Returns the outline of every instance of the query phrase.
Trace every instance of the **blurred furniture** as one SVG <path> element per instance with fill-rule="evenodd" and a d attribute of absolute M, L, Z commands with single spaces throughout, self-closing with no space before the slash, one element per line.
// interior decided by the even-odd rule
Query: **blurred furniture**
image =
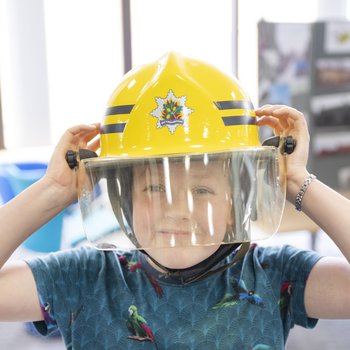
<path fill-rule="evenodd" d="M 1 203 L 5 203 L 7 202 L 14 197 L 14 194 L 10 183 L 8 177 L 8 175 L 3 165 L 1 165 L 0 168 L 0 195 Z"/>
<path fill-rule="evenodd" d="M 19 162 L 17 163 L 8 163 L 0 165 L 0 193 L 3 202 L 7 202 L 38 180 L 46 173 L 47 163 L 37 162 Z M 23 246 L 28 249 L 33 251 L 46 253 L 60 250 L 61 246 L 62 231 L 63 225 L 63 220 L 65 213 L 61 212 L 38 230 L 23 242 Z"/>
<path fill-rule="evenodd" d="M 334 189 L 349 188 L 350 180 L 350 47 L 348 38 L 350 34 L 350 21 L 331 19 L 330 20 L 310 23 L 281 23 L 262 21 L 258 25 L 259 59 L 259 105 L 270 104 L 284 104 L 292 106 L 303 112 L 307 120 L 311 137 L 308 169 L 322 181 Z M 263 139 L 269 136 L 272 132 L 270 128 L 265 127 L 260 130 Z"/>

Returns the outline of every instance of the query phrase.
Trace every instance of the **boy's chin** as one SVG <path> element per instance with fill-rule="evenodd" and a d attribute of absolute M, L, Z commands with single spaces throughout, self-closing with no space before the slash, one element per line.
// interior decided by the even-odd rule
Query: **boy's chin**
<path fill-rule="evenodd" d="M 180 247 L 150 249 L 146 250 L 149 255 L 156 261 L 161 265 L 169 269 L 184 269 L 192 267 L 203 261 L 213 254 L 219 247 L 221 245 L 210 245 L 212 246 Z M 159 270 L 158 266 L 154 267 Z"/>

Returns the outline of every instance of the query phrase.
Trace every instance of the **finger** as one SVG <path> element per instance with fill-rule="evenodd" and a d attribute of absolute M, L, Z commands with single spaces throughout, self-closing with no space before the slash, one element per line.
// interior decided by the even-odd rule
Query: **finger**
<path fill-rule="evenodd" d="M 82 149 L 87 148 L 92 150 L 96 150 L 99 148 L 100 140 L 99 133 L 100 135 L 100 131 L 101 130 L 98 129 L 84 133 L 79 134 L 79 140 L 77 141 L 78 147 L 78 148 Z"/>
<path fill-rule="evenodd" d="M 303 113 L 291 107 L 283 105 L 266 105 L 257 110 L 257 115 L 260 116 L 269 115 L 279 119 L 281 125 L 284 129 L 284 133 L 290 132 L 292 130 L 308 130 L 306 121 Z"/>
<path fill-rule="evenodd" d="M 79 133 L 93 131 L 98 129 L 98 126 L 95 124 L 82 124 L 78 125 L 68 128 L 64 135 L 67 134 L 73 136 L 75 136 L 79 134 Z"/>
<path fill-rule="evenodd" d="M 259 125 L 263 125 L 264 123 L 268 123 L 268 126 L 276 128 L 278 125 L 278 129 L 281 130 L 286 130 L 291 128 L 291 125 L 288 118 L 272 115 L 268 115 L 261 117 L 257 120 L 258 124 Z"/>
<path fill-rule="evenodd" d="M 84 127 L 83 129 L 79 128 L 75 129 L 76 134 L 75 135 L 70 138 L 72 139 L 67 138 L 67 144 L 74 148 L 86 148 L 88 143 L 100 133 L 100 131 L 99 126 L 94 125 L 97 127 L 93 129 L 87 129 L 86 131 Z M 77 130 L 81 130 L 80 132 Z"/>
<path fill-rule="evenodd" d="M 100 139 L 98 136 L 98 138 L 94 140 L 87 145 L 88 149 L 92 150 L 93 151 L 97 151 L 100 147 Z"/>
<path fill-rule="evenodd" d="M 62 136 L 58 144 L 59 145 L 77 144 L 77 140 L 79 140 L 79 135 L 80 133 L 93 132 L 98 130 L 98 127 L 94 124 L 80 124 L 82 125 L 77 125 L 69 128 L 66 131 Z"/>
<path fill-rule="evenodd" d="M 265 105 L 255 110 L 256 115 L 259 116 L 268 115 L 283 114 L 293 115 L 291 114 L 300 114 L 301 112 L 291 107 L 284 105 Z"/>
<path fill-rule="evenodd" d="M 275 110 L 285 106 L 281 105 L 274 105 L 266 104 L 268 105 L 264 105 L 256 109 L 255 112 L 257 116 L 270 115 L 272 115 Z"/>
<path fill-rule="evenodd" d="M 271 116 L 264 116 L 258 119 L 257 120 L 257 125 L 260 126 L 266 126 L 271 127 L 276 135 L 280 135 L 283 129 L 283 128 L 280 123 L 279 119 Z"/>
<path fill-rule="evenodd" d="M 271 119 L 272 117 L 276 117 L 275 112 L 280 109 L 284 107 L 283 105 L 264 105 L 256 110 L 256 115 L 261 117 L 263 116 L 270 117 L 265 121 L 269 123 L 268 125 L 271 127 L 277 128 L 277 123 L 279 123 L 278 130 L 279 133 L 282 129 L 286 129 L 290 126 L 287 118 L 280 117 L 279 114 L 277 118 L 278 120 L 279 121 Z"/>
<path fill-rule="evenodd" d="M 282 108 L 274 112 L 274 116 L 283 120 L 287 120 L 289 125 L 289 129 L 292 135 L 299 133 L 308 134 L 308 126 L 305 118 L 303 114 L 293 108 L 284 109 Z"/>
<path fill-rule="evenodd" d="M 83 132 L 79 134 L 78 135 L 80 139 L 80 142 L 84 142 L 87 143 L 91 141 L 94 138 L 100 133 L 100 129 L 95 129 L 95 130 L 84 132 Z"/>
<path fill-rule="evenodd" d="M 65 155 L 68 149 L 77 150 L 79 147 L 79 145 L 82 141 L 82 135 L 90 135 L 89 140 L 99 133 L 99 124 L 80 124 L 82 125 L 77 125 L 69 128 L 61 137 L 55 148 L 54 154 L 58 154 Z"/>

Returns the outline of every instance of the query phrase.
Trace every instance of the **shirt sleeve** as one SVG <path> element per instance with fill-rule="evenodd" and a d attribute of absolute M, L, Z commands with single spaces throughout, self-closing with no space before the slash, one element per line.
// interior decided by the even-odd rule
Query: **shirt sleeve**
<path fill-rule="evenodd" d="M 311 318 L 307 316 L 304 297 L 306 284 L 311 270 L 321 257 L 317 252 L 308 250 L 301 250 L 291 246 L 287 245 L 286 246 L 266 249 L 263 254 L 263 261 L 271 266 L 274 272 L 270 275 L 276 288 L 276 296 L 280 303 L 281 317 L 286 329 L 292 328 L 296 324 L 306 328 L 313 328 L 317 323 L 317 319 Z"/>
<path fill-rule="evenodd" d="M 319 260 L 321 256 L 314 252 L 310 251 L 300 251 L 292 247 L 286 247 L 286 250 L 288 258 L 285 262 L 284 272 L 282 276 L 284 281 L 290 280 L 292 288 L 291 291 L 291 302 L 290 306 L 291 314 L 294 323 L 306 328 L 311 328 L 315 327 L 317 323 L 317 319 L 311 318 L 307 316 L 305 306 L 305 289 L 308 278 L 311 271 L 314 266 Z"/>
<path fill-rule="evenodd" d="M 69 328 L 73 315 L 77 314 L 80 310 L 76 310 L 85 298 L 86 286 L 95 278 L 99 268 L 103 262 L 103 253 L 95 253 L 93 249 L 84 247 L 72 250 L 58 252 L 50 254 L 45 257 L 34 258 L 26 262 L 31 269 L 35 280 L 44 321 L 33 323 L 38 332 L 43 335 L 48 335 L 59 329 L 64 331 L 65 328 Z"/>

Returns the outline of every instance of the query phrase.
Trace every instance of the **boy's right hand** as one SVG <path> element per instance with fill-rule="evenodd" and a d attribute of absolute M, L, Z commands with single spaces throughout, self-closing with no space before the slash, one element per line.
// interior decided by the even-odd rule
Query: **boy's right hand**
<path fill-rule="evenodd" d="M 66 154 L 68 150 L 78 151 L 80 149 L 88 149 L 96 152 L 100 146 L 100 138 L 93 140 L 100 132 L 100 127 L 99 122 L 95 124 L 87 125 L 79 125 L 71 127 L 63 134 L 54 151 L 50 161 L 45 175 L 43 181 L 48 181 L 50 186 L 54 188 L 55 197 L 63 207 L 72 203 L 77 198 L 76 175 L 76 171 L 68 166 L 66 159 Z"/>

